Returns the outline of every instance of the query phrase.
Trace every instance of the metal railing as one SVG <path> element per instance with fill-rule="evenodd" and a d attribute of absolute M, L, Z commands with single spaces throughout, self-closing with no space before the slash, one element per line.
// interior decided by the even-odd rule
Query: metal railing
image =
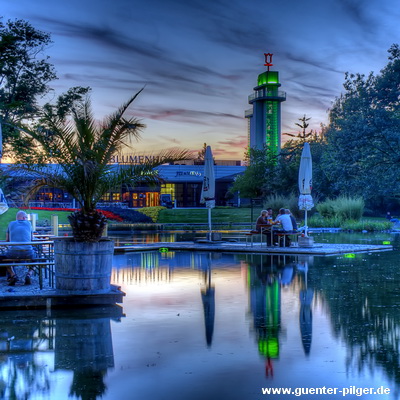
<path fill-rule="evenodd" d="M 250 95 L 249 94 L 248 101 L 251 102 L 257 99 L 270 99 L 268 100 L 274 99 L 283 101 L 286 100 L 286 92 L 282 91 L 258 91 L 254 93 Z"/>

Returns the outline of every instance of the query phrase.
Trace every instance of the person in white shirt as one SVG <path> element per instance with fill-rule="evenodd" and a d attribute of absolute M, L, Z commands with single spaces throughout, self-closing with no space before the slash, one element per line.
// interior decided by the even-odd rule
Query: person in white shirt
<path fill-rule="evenodd" d="M 290 216 L 290 214 L 286 214 L 286 210 L 282 208 L 279 210 L 279 214 L 275 220 L 275 224 L 280 223 L 282 228 L 282 231 L 286 232 L 293 231 L 293 227 L 292 222 Z"/>
<path fill-rule="evenodd" d="M 279 211 L 279 215 L 277 217 L 274 222 L 274 224 L 279 224 L 281 225 L 281 229 L 274 231 L 277 233 L 287 233 L 293 231 L 293 227 L 291 219 L 289 214 L 286 214 L 286 210 L 282 207 Z M 290 246 L 290 238 L 288 237 L 282 237 L 284 238 L 282 239 L 286 241 L 287 246 Z M 278 236 L 273 235 L 275 236 L 274 241 L 275 242 L 277 242 Z"/>

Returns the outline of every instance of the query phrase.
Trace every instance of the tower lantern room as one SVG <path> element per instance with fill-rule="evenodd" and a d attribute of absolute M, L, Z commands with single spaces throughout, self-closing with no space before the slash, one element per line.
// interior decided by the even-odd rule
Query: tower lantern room
<path fill-rule="evenodd" d="M 281 103 L 286 100 L 286 93 L 277 89 L 281 86 L 279 79 L 279 71 L 270 71 L 270 67 L 273 66 L 272 61 L 273 54 L 269 53 L 264 53 L 265 57 L 265 66 L 267 66 L 267 70 L 258 76 L 257 85 L 254 89 L 254 93 L 249 96 L 248 101 L 253 107 L 245 112 L 245 117 L 248 118 L 248 138 L 249 148 L 262 149 L 266 146 L 272 153 L 277 154 L 280 152 L 281 144 Z"/>

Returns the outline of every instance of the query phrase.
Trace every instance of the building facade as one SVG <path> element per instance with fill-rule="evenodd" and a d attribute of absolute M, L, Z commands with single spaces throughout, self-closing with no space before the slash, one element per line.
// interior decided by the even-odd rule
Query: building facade
<path fill-rule="evenodd" d="M 162 165 L 156 168 L 162 181 L 161 185 L 157 186 L 140 185 L 132 186 L 128 182 L 108 192 L 99 203 L 99 207 L 112 205 L 133 208 L 159 206 L 161 195 L 169 195 L 174 207 L 204 207 L 204 204 L 200 204 L 200 200 L 204 170 L 204 165 Z M 215 165 L 216 189 L 216 206 L 238 205 L 238 198 L 227 194 L 237 175 L 243 173 L 246 167 L 234 165 L 229 166 L 223 165 Z M 69 208 L 76 208 L 77 206 L 70 194 L 58 188 L 43 187 L 36 193 L 35 197 L 31 198 L 29 203 L 30 207 Z M 18 180 L 21 187 L 29 183 L 29 179 L 35 179 L 36 177 L 25 176 L 23 181 Z M 17 199 L 14 205 L 20 206 Z M 6 169 L 6 163 L 0 166 Z M 53 168 L 50 164 L 47 168 Z"/>

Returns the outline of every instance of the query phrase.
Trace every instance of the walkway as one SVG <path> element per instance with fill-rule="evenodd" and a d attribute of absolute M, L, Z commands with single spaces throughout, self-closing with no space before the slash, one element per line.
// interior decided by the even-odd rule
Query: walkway
<path fill-rule="evenodd" d="M 268 247 L 264 244 L 258 243 L 249 244 L 238 242 L 217 242 L 203 241 L 201 242 L 164 242 L 144 244 L 127 245 L 115 247 L 115 253 L 136 252 L 157 250 L 160 251 L 173 251 L 177 250 L 196 251 L 236 252 L 245 253 L 282 254 L 288 254 L 295 255 L 299 254 L 320 255 L 334 255 L 348 253 L 373 252 L 378 251 L 389 251 L 393 250 L 393 246 L 389 245 L 359 244 L 325 244 L 315 243 L 313 247 Z"/>

